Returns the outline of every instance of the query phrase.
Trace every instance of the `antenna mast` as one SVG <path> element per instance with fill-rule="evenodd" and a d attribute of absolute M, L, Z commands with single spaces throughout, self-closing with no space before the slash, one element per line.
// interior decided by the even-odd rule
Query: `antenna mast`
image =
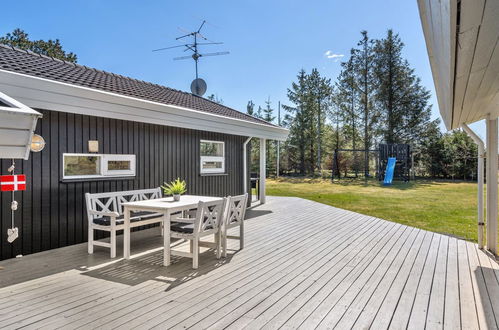
<path fill-rule="evenodd" d="M 199 45 L 208 45 L 223 44 L 223 42 L 217 42 L 210 40 L 200 33 L 202 29 L 206 22 L 204 19 L 199 28 L 195 31 L 185 31 L 188 33 L 174 39 L 178 41 L 187 38 L 192 38 L 192 42 L 188 42 L 184 44 L 180 45 L 157 49 L 152 51 L 160 51 L 174 48 L 183 47 L 185 48 L 184 51 L 191 51 L 193 55 L 177 57 L 173 58 L 173 60 L 193 59 L 195 63 L 195 79 L 191 85 L 191 91 L 195 94 L 201 96 L 206 92 L 206 84 L 203 79 L 200 79 L 198 75 L 198 62 L 201 57 L 225 55 L 230 53 L 227 51 L 211 53 L 203 53 L 203 54 L 199 52 Z M 197 41 L 200 39 L 204 41 L 201 42 Z"/>

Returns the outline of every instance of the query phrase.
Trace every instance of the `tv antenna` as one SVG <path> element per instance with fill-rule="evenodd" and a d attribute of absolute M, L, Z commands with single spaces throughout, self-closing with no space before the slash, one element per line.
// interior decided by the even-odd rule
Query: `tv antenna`
<path fill-rule="evenodd" d="M 206 82 L 202 79 L 198 77 L 198 62 L 201 57 L 215 56 L 226 55 L 231 53 L 227 51 L 210 53 L 199 53 L 199 45 L 210 45 L 223 44 L 223 42 L 217 42 L 210 40 L 200 33 L 202 29 L 206 22 L 204 19 L 200 26 L 197 30 L 192 32 L 186 30 L 180 29 L 183 31 L 188 33 L 174 39 L 178 41 L 187 38 L 191 38 L 192 41 L 179 45 L 162 48 L 153 50 L 154 51 L 161 51 L 170 49 L 184 47 L 184 51 L 191 51 L 193 54 L 186 56 L 182 56 L 173 58 L 173 60 L 181 60 L 188 59 L 192 58 L 195 63 L 195 79 L 191 84 L 191 89 L 192 93 L 201 96 L 206 92 L 207 87 Z M 203 40 L 200 43 L 199 40 Z"/>

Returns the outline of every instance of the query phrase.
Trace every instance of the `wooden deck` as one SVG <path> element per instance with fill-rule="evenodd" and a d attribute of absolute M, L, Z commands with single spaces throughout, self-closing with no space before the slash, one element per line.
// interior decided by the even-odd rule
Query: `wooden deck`
<path fill-rule="evenodd" d="M 499 326 L 499 266 L 495 261 L 469 242 L 296 198 L 268 197 L 268 204 L 248 210 L 246 249 L 232 252 L 226 259 L 216 260 L 212 249 L 201 253 L 199 270 L 191 270 L 191 259 L 175 258 L 171 267 L 162 267 L 161 239 L 158 228 L 132 234 L 132 253 L 142 253 L 128 262 L 108 259 L 108 250 L 98 248 L 93 256 L 86 255 L 86 245 L 73 246 L 0 262 L 0 325 L 1 329 L 20 328 L 66 329 L 83 328 L 150 328 L 273 329 L 277 328 L 400 329 L 404 328 L 493 329 Z M 236 240 L 228 248 L 237 248 Z"/>

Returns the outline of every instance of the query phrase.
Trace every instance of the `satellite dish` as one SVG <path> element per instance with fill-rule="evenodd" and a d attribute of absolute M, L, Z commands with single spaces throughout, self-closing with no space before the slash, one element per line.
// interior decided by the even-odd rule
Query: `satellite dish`
<path fill-rule="evenodd" d="M 200 78 L 194 79 L 191 84 L 191 92 L 194 94 L 199 96 L 203 96 L 207 89 L 207 85 L 205 81 L 203 79 Z"/>

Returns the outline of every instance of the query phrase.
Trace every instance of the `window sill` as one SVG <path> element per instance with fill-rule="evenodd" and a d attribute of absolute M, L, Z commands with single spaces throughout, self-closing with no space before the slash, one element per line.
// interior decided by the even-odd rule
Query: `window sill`
<path fill-rule="evenodd" d="M 229 174 L 227 173 L 200 173 L 200 176 L 204 177 L 205 176 L 226 176 Z"/>
<path fill-rule="evenodd" d="M 108 181 L 125 180 L 133 180 L 137 177 L 135 176 L 105 176 L 101 177 L 81 178 L 72 178 L 60 179 L 60 182 L 63 183 L 84 182 Z"/>

